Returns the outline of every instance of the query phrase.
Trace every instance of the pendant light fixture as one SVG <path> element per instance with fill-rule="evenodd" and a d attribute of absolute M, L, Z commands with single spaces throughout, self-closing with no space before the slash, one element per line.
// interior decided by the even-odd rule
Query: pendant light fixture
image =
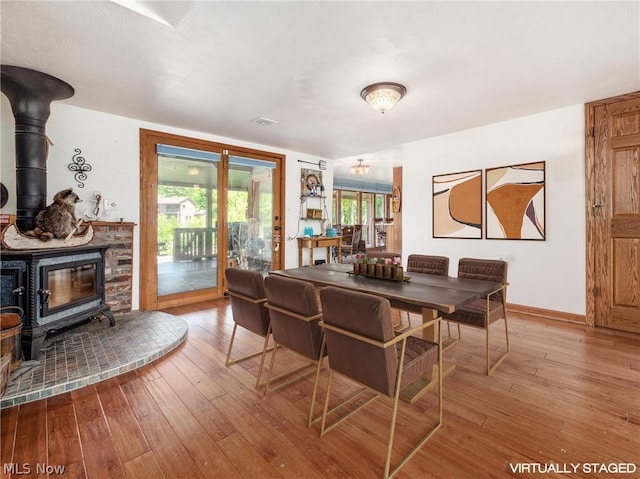
<path fill-rule="evenodd" d="M 357 164 L 352 166 L 351 169 L 351 173 L 354 174 L 359 175 L 363 175 L 369 173 L 370 169 L 370 165 L 364 165 L 362 159 L 357 159 L 358 163 Z"/>

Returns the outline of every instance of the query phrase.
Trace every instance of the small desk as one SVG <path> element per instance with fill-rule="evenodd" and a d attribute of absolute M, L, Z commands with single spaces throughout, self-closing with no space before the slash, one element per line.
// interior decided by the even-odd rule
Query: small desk
<path fill-rule="evenodd" d="M 303 248 L 309 248 L 309 265 L 313 267 L 313 248 L 327 247 L 327 264 L 331 264 L 331 248 L 335 246 L 337 247 L 337 261 L 341 262 L 342 241 L 342 237 L 338 236 L 334 237 L 319 236 L 321 237 L 307 238 L 298 238 L 298 254 L 299 266 L 303 267 Z"/>

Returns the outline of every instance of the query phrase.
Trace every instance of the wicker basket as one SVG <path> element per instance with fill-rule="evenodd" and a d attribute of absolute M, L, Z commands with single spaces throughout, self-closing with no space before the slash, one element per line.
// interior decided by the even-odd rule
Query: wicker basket
<path fill-rule="evenodd" d="M 12 328 L 6 329 L 0 331 L 0 354 L 4 357 L 5 354 L 9 356 L 11 360 L 10 363 L 10 370 L 13 371 L 22 363 L 23 359 L 21 340 L 21 335 L 22 325 L 20 324 Z"/>
<path fill-rule="evenodd" d="M 8 354 L 11 358 L 10 367 L 10 371 L 15 370 L 21 364 L 23 357 L 21 342 L 21 336 L 23 309 L 17 306 L 5 306 L 0 309 L 0 355 Z"/>
<path fill-rule="evenodd" d="M 6 354 L 1 356 L 0 363 L 0 398 L 4 395 L 8 381 L 10 373 L 11 356 L 10 354 Z"/>
<path fill-rule="evenodd" d="M 322 210 L 320 209 L 315 209 L 309 208 L 306 213 L 308 219 L 322 219 Z"/>

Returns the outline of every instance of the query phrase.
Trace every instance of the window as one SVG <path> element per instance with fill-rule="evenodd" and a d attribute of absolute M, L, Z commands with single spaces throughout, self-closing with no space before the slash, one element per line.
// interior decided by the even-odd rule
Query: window
<path fill-rule="evenodd" d="M 339 213 L 340 211 L 340 218 L 337 224 L 348 225 L 360 224 L 358 220 L 359 216 L 358 211 L 358 193 L 351 191 L 343 191 L 341 195 Z"/>
<path fill-rule="evenodd" d="M 374 218 L 386 218 L 388 209 L 386 207 L 388 204 L 387 198 L 389 195 L 380 194 L 376 194 L 374 202 Z"/>
<path fill-rule="evenodd" d="M 390 206 L 391 202 L 391 194 L 371 193 L 348 190 L 334 189 L 333 194 L 333 200 L 332 223 L 342 227 L 350 225 L 362 225 L 362 239 L 365 240 L 368 247 L 374 247 L 377 243 L 377 238 L 374 237 L 376 230 L 373 226 L 377 219 L 389 220 L 392 215 Z"/>

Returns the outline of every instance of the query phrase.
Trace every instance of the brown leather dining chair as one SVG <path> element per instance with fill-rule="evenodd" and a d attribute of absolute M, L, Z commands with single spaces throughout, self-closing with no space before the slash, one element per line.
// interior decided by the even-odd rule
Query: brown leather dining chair
<path fill-rule="evenodd" d="M 506 299 L 507 277 L 508 264 L 504 261 L 472 258 L 460 258 L 458 265 L 458 277 L 463 278 L 484 280 L 498 282 L 502 284 L 500 288 L 468 304 L 452 313 L 442 315 L 443 319 L 461 324 L 483 329 L 486 331 L 486 367 L 487 375 L 491 374 L 495 369 L 506 357 L 510 351 L 508 329 Z M 506 344 L 506 350 L 492 367 L 490 365 L 489 334 L 489 326 L 500 319 L 504 320 Z"/>
<path fill-rule="evenodd" d="M 444 256 L 425 255 L 417 254 L 412 254 L 408 256 L 407 263 L 407 272 L 416 272 L 426 274 L 446 276 L 448 275 L 449 265 L 449 258 Z"/>
<path fill-rule="evenodd" d="M 323 410 L 320 435 L 322 436 L 363 407 L 382 395 L 392 398 L 391 421 L 388 439 L 383 478 L 393 476 L 432 436 L 442 425 L 442 359 L 440 318 L 424 323 L 398 335 L 394 334 L 389 300 L 377 296 L 328 286 L 320 290 L 323 314 L 322 326 L 325 330 L 324 343 L 328 356 L 329 376 Z M 400 397 L 413 405 L 432 385 L 421 378 L 428 372 L 438 384 L 438 402 L 437 423 L 433 425 L 391 471 L 391 458 Z M 331 390 L 336 372 L 362 386 L 359 391 L 329 410 Z M 412 335 L 428 327 L 438 327 L 438 344 Z M 346 406 L 349 411 L 327 427 L 327 417 Z M 357 406 L 353 399 L 367 392 L 374 395 Z"/>
<path fill-rule="evenodd" d="M 229 345 L 225 363 L 225 367 L 260 355 L 261 357 L 255 388 L 259 388 L 266 354 L 268 350 L 268 344 L 271 331 L 269 313 L 265 306 L 267 300 L 264 285 L 264 280 L 261 273 L 235 267 L 226 269 L 225 273 L 231 305 L 234 326 Z M 231 360 L 231 354 L 238 325 L 264 338 L 262 350 Z"/>
<path fill-rule="evenodd" d="M 448 276 L 449 272 L 449 258 L 444 256 L 430 255 L 412 254 L 408 256 L 407 263 L 407 273 L 414 272 L 442 276 Z M 458 338 L 455 342 L 448 343 L 446 349 L 452 346 L 460 339 L 460 328 L 458 324 Z M 409 326 L 411 326 L 410 314 L 407 310 L 407 318 Z M 448 336 L 451 337 L 450 325 L 447 323 Z"/>
<path fill-rule="evenodd" d="M 265 387 L 265 394 L 290 384 L 304 378 L 314 370 L 309 370 L 310 366 L 315 366 L 316 378 L 311 399 L 307 426 L 311 426 L 319 376 L 322 364 L 321 350 L 323 331 L 319 324 L 322 315 L 315 288 L 312 284 L 304 281 L 273 275 L 265 277 L 265 287 L 268 301 L 265 306 L 269 311 L 274 345 Z M 290 369 L 273 378 L 273 372 L 277 353 L 280 348 L 285 348 L 297 354 L 306 360 L 305 364 Z M 272 388 L 274 381 L 276 386 Z"/>

